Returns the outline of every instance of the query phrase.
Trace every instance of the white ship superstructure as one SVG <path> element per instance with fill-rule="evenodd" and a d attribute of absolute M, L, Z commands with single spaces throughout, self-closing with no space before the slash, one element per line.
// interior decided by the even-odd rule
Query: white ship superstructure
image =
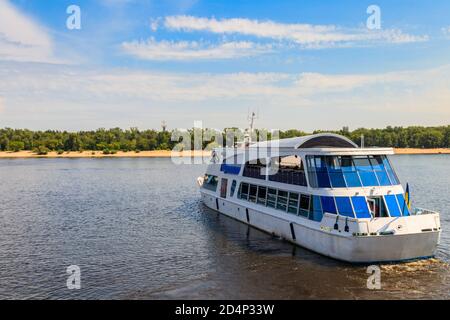
<path fill-rule="evenodd" d="M 434 256 L 441 232 L 439 213 L 428 210 L 409 208 L 409 198 L 405 199 L 405 192 L 388 158 L 393 152 L 393 148 L 361 148 L 345 137 L 334 134 L 317 134 L 308 136 L 246 144 L 239 148 L 214 150 L 216 155 L 208 167 L 205 176 L 199 181 L 202 200 L 206 206 L 228 216 L 321 254 L 344 261 L 359 263 L 407 260 Z"/>

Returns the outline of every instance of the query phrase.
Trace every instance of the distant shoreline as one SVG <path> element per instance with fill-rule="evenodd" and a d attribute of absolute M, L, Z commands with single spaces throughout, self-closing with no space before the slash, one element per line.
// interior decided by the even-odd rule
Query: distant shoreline
<path fill-rule="evenodd" d="M 39 155 L 30 151 L 8 152 L 0 152 L 0 159 L 29 158 L 169 158 L 173 156 L 182 157 L 208 157 L 211 155 L 211 151 L 190 151 L 174 152 L 167 150 L 156 150 L 152 151 L 146 151 L 136 152 L 132 151 L 128 152 L 119 151 L 114 154 L 105 154 L 101 151 L 65 152 L 61 154 L 57 154 L 57 152 L 50 152 L 46 155 Z M 394 148 L 395 154 L 450 154 L 450 149 L 448 148 L 427 149 L 409 148 Z"/>
<path fill-rule="evenodd" d="M 410 148 L 394 148 L 395 155 L 396 154 L 450 154 L 450 148 L 440 148 L 430 149 Z"/>
<path fill-rule="evenodd" d="M 211 151 L 191 151 L 173 152 L 169 150 L 155 150 L 153 151 L 143 151 L 137 152 L 131 151 L 127 152 L 119 151 L 114 154 L 105 154 L 101 151 L 87 151 L 79 152 L 73 151 L 60 154 L 56 152 L 49 152 L 45 155 L 39 155 L 30 151 L 8 152 L 0 152 L 0 159 L 23 158 L 169 158 L 173 156 L 180 157 L 203 157 L 211 155 Z"/>

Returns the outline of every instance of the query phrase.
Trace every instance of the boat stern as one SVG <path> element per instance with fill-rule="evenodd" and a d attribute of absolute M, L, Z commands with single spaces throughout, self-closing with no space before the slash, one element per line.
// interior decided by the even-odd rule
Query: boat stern
<path fill-rule="evenodd" d="M 382 218 L 365 219 L 357 221 L 357 225 L 349 240 L 341 249 L 339 255 L 347 261 L 357 263 L 393 262 L 425 258 L 434 256 L 439 243 L 441 230 L 439 213 L 429 211 L 425 214 L 418 214 L 409 216 Z"/>

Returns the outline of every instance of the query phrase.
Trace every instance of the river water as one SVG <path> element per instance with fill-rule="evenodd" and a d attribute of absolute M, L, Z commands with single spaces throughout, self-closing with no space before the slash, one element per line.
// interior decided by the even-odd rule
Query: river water
<path fill-rule="evenodd" d="M 409 182 L 413 203 L 418 206 L 440 211 L 442 227 L 441 243 L 435 259 L 399 264 L 381 265 L 381 290 L 369 290 L 366 285 L 368 276 L 366 266 L 356 266 L 336 261 L 295 246 L 205 208 L 199 200 L 196 178 L 204 173 L 205 165 L 174 165 L 170 159 L 29 159 L 0 161 L 0 299 L 371 299 L 376 298 L 387 299 L 450 298 L 450 191 L 450 155 L 402 155 L 391 158 L 403 183 Z M 66 267 L 77 264 L 81 271 L 81 290 L 68 290 Z"/>

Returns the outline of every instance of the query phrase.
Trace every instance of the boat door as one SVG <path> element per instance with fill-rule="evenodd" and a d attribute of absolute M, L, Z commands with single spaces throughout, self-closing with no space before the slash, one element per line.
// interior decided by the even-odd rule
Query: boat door
<path fill-rule="evenodd" d="M 224 178 L 222 178 L 221 181 L 221 187 L 220 192 L 221 190 L 220 194 L 221 198 L 226 198 L 227 192 L 227 187 L 228 179 Z"/>
<path fill-rule="evenodd" d="M 372 215 L 372 217 L 389 217 L 384 200 L 382 196 L 376 196 L 372 197 L 368 197 L 367 200 L 369 207 L 370 212 Z"/>
<path fill-rule="evenodd" d="M 367 200 L 370 212 L 373 218 L 377 216 L 377 209 L 376 200 L 372 198 L 368 198 Z"/>

